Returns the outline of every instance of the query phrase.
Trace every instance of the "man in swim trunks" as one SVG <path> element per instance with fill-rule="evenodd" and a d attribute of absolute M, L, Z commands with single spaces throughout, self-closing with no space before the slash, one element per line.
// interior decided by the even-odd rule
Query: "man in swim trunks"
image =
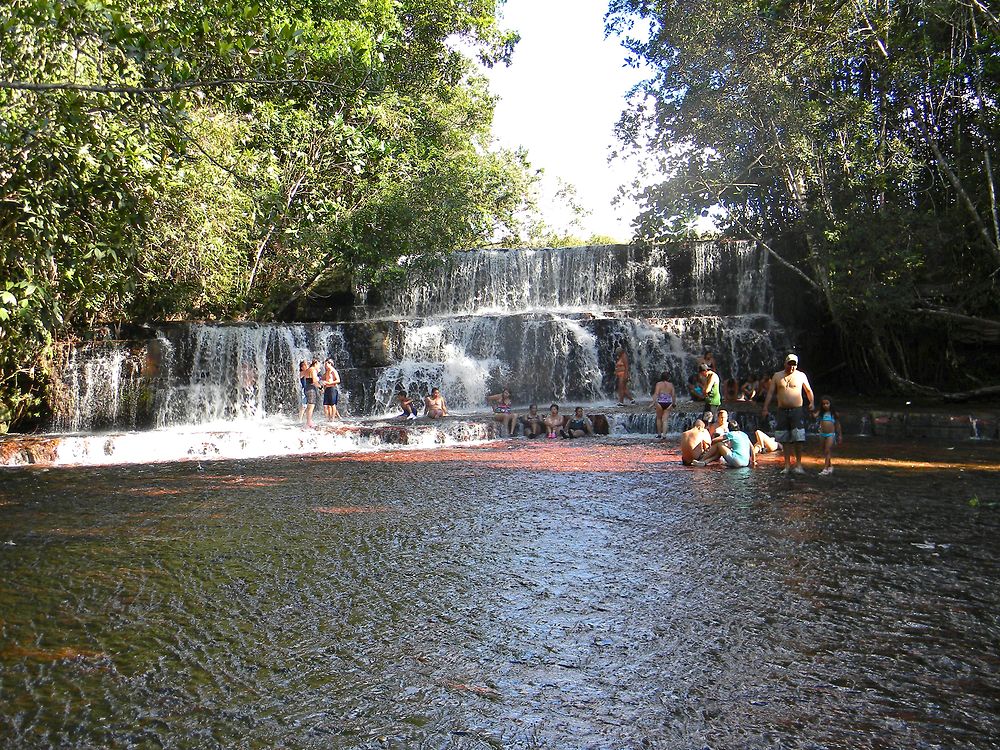
<path fill-rule="evenodd" d="M 756 454 L 753 449 L 748 435 L 739 429 L 739 423 L 735 420 L 731 420 L 727 426 L 727 431 L 714 439 L 711 448 L 699 459 L 692 461 L 692 466 L 704 466 L 713 461 L 721 459 L 725 464 L 727 468 L 743 468 L 756 465 Z"/>
<path fill-rule="evenodd" d="M 680 446 L 683 465 L 690 466 L 694 460 L 700 459 L 708 449 L 711 443 L 711 438 L 702 419 L 696 419 L 692 428 L 682 433 L 680 440 Z"/>
<path fill-rule="evenodd" d="M 425 415 L 432 419 L 442 418 L 448 415 L 445 398 L 441 394 L 439 388 L 433 387 L 430 395 L 425 398 Z"/>
<path fill-rule="evenodd" d="M 762 411 L 762 417 L 766 418 L 772 397 L 777 396 L 776 431 L 775 438 L 786 447 L 791 443 L 795 454 L 795 469 L 790 468 L 790 452 L 785 449 L 783 474 L 787 474 L 791 471 L 797 474 L 805 474 L 801 461 L 801 448 L 806 439 L 804 403 L 804 395 L 810 412 L 814 409 L 814 395 L 806 375 L 798 370 L 798 356 L 790 353 L 786 356 L 784 369 L 775 373 L 771 378 Z"/>
<path fill-rule="evenodd" d="M 579 406 L 575 408 L 574 416 L 568 422 L 564 431 L 564 437 L 569 438 L 579 438 L 589 436 L 593 436 L 593 428 L 591 420 L 584 415 L 583 408 Z"/>
<path fill-rule="evenodd" d="M 324 412 L 329 421 L 340 417 L 338 408 L 339 396 L 338 386 L 341 382 L 339 374 L 335 368 L 332 359 L 327 358 L 324 364 L 324 368 L 321 380 L 321 384 L 323 388 L 323 402 Z"/>

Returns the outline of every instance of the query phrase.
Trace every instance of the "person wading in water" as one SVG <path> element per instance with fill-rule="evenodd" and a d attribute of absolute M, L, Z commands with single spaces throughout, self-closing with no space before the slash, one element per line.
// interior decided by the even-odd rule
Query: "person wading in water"
<path fill-rule="evenodd" d="M 790 353 L 786 356 L 784 369 L 777 372 L 772 376 L 762 410 L 762 417 L 766 418 L 772 398 L 776 395 L 778 410 L 776 416 L 777 423 L 775 437 L 784 447 L 784 465 L 783 474 L 787 474 L 791 471 L 797 474 L 805 474 L 801 464 L 801 450 L 806 438 L 805 419 L 803 408 L 803 394 L 807 398 L 809 412 L 814 410 L 814 395 L 806 375 L 798 370 L 798 356 Z M 793 446 L 795 458 L 794 470 L 790 468 L 790 460 L 792 451 L 788 451 L 789 443 Z"/>

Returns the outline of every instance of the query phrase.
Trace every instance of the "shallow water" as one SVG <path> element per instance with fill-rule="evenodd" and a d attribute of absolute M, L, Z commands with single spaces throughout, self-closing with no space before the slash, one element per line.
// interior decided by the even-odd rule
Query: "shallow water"
<path fill-rule="evenodd" d="M 758 470 L 682 469 L 675 451 L 651 443 L 610 440 L 563 443 L 517 441 L 476 448 L 347 456 L 83 469 L 19 470 L 0 473 L 0 736 L 11 747 L 568 748 L 993 748 L 1000 736 L 1000 474 L 993 445 L 934 453 L 911 446 L 851 440 L 832 475 L 785 480 L 772 456 Z"/>

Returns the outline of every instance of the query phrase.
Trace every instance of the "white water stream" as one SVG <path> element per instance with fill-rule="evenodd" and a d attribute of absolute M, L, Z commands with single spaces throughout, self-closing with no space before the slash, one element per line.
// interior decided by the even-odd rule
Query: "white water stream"
<path fill-rule="evenodd" d="M 345 322 L 288 324 L 172 324 L 153 327 L 153 335 L 145 342 L 97 341 L 71 351 L 63 369 L 63 386 L 52 427 L 62 434 L 56 463 L 106 463 L 337 452 L 385 447 L 385 436 L 366 431 L 398 415 L 394 394 L 401 387 L 419 402 L 434 386 L 442 389 L 453 415 L 486 418 L 486 395 L 508 386 L 517 406 L 554 402 L 600 409 L 614 403 L 614 350 L 624 346 L 631 361 L 631 390 L 643 400 L 662 371 L 668 372 L 680 394 L 703 348 L 713 349 L 723 377 L 748 378 L 771 368 L 785 342 L 784 331 L 771 319 L 766 262 L 759 249 L 747 243 L 697 243 L 643 254 L 626 246 L 457 252 L 445 267 L 423 277 L 417 273 L 397 289 L 368 294 L 368 303 Z M 331 357 L 343 378 L 339 406 L 349 428 L 305 430 L 297 423 L 301 398 L 298 361 Z M 408 445 L 435 445 L 487 439 L 492 435 L 469 427 L 475 420 L 455 426 L 408 428 Z M 644 420 L 615 421 L 619 433 L 643 428 Z M 315 421 L 324 424 L 319 406 Z"/>

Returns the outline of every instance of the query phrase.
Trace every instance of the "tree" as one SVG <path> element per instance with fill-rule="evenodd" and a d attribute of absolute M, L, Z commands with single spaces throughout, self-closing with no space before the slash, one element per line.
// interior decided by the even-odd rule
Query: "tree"
<path fill-rule="evenodd" d="M 756 238 L 777 263 L 809 285 L 840 335 L 842 351 L 864 382 L 914 393 L 935 393 L 927 384 L 982 390 L 986 379 L 995 377 L 994 361 L 970 356 L 970 328 L 979 327 L 978 343 L 997 342 L 999 235 L 993 165 L 998 132 L 997 19 L 984 3 L 944 0 L 880 3 L 673 0 L 613 0 L 607 17 L 608 31 L 620 35 L 634 62 L 650 66 L 651 73 L 617 127 L 625 148 L 658 153 L 661 180 L 642 194 L 641 238 L 653 242 L 685 232 L 691 218 L 720 205 L 726 232 Z M 927 351 L 945 352 L 945 356 L 922 356 Z"/>
<path fill-rule="evenodd" d="M 488 64 L 506 61 L 517 38 L 496 26 L 496 0 L 276 0 L 213 1 L 9 0 L 0 10 L 0 432 L 38 410 L 53 341 L 77 335 L 98 320 L 158 317 L 268 317 L 318 290 L 381 276 L 404 253 L 440 254 L 490 237 L 524 205 L 532 179 L 523 158 L 487 148 L 493 100 L 454 41 L 460 38 Z"/>

